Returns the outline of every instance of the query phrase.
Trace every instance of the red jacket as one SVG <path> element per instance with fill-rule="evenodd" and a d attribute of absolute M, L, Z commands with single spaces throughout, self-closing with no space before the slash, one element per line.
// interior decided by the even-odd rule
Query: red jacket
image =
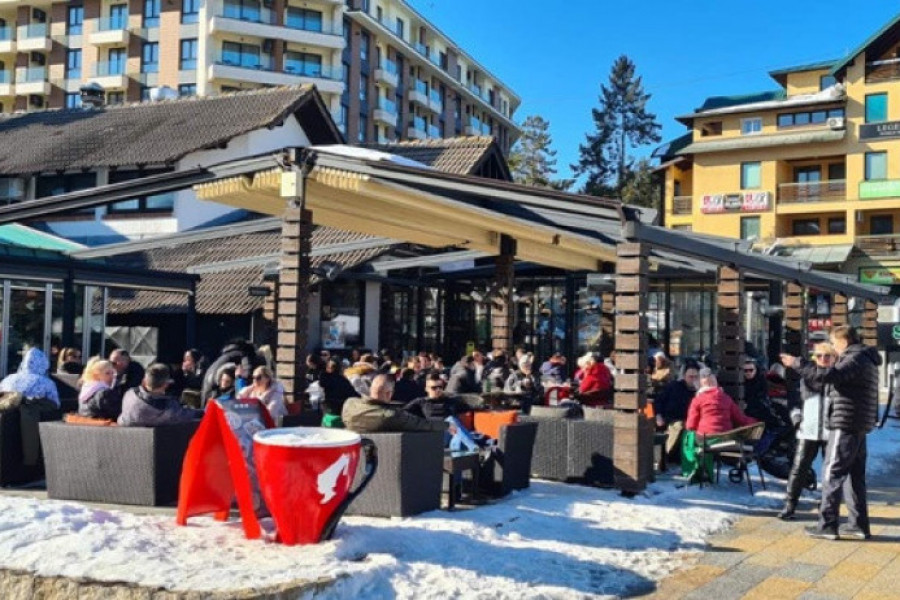
<path fill-rule="evenodd" d="M 581 382 L 579 388 L 579 392 L 583 394 L 591 392 L 604 392 L 609 391 L 612 387 L 612 377 L 610 371 L 604 364 L 598 362 L 583 370 Z"/>
<path fill-rule="evenodd" d="M 691 402 L 688 413 L 685 428 L 694 431 L 699 434 L 706 434 L 719 433 L 743 426 L 754 424 L 756 420 L 746 416 L 732 399 L 720 388 L 703 388 L 696 395 Z"/>

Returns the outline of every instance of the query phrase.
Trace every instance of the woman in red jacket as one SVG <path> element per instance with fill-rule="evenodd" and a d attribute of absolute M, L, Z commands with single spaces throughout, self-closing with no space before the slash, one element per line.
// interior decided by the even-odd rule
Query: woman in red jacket
<path fill-rule="evenodd" d="M 579 387 L 579 398 L 582 404 L 588 406 L 606 405 L 611 401 L 613 383 L 612 376 L 609 370 L 602 362 L 598 361 L 594 354 L 588 353 L 579 360 L 579 364 L 582 368 L 582 375 Z"/>
<path fill-rule="evenodd" d="M 746 416 L 732 399 L 718 385 L 717 379 L 710 369 L 704 367 L 699 374 L 701 387 L 691 402 L 685 424 L 685 428 L 700 434 L 712 434 L 724 432 L 739 427 L 754 424 L 756 420 Z"/>

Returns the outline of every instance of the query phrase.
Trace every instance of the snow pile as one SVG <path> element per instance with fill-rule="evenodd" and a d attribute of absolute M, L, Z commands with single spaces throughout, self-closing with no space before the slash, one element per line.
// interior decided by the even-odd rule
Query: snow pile
<path fill-rule="evenodd" d="M 709 536 L 726 528 L 741 515 L 763 509 L 770 512 L 780 505 L 784 487 L 768 477 L 769 491 L 750 496 L 745 484 L 729 484 L 724 474 L 720 486 L 684 488 L 678 480 L 652 484 L 644 495 L 628 500 L 614 491 L 538 481 L 528 490 L 491 505 L 453 512 L 437 511 L 409 519 L 344 518 L 333 541 L 319 545 L 290 547 L 245 539 L 238 522 L 219 523 L 207 518 L 193 518 L 187 527 L 176 527 L 173 516 L 140 516 L 125 512 L 95 509 L 80 504 L 0 495 L 0 567 L 28 570 L 44 576 L 65 576 L 128 582 L 170 589 L 203 591 L 257 589 L 304 579 L 335 578 L 339 581 L 316 596 L 327 598 L 365 597 L 370 598 L 578 598 L 631 595 L 652 589 L 654 584 L 702 550 Z M 900 440 L 900 429 L 893 424 L 870 435 L 870 463 L 875 470 L 891 464 Z"/>

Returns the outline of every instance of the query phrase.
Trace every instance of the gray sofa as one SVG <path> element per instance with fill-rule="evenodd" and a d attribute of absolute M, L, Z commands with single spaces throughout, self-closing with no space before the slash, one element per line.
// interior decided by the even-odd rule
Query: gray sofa
<path fill-rule="evenodd" d="M 50 498 L 121 504 L 153 506 L 167 505 L 176 502 L 183 461 L 188 445 L 198 426 L 197 422 L 153 427 L 127 427 L 82 425 L 59 422 L 40 423 L 41 440 L 46 466 L 47 493 Z"/>
<path fill-rule="evenodd" d="M 372 433 L 360 434 L 374 442 L 378 455 L 378 469 L 365 490 L 348 507 L 346 514 L 385 517 L 405 517 L 440 508 L 444 453 L 442 432 L 405 432 L 401 433 Z M 357 473 L 356 482 L 360 480 L 361 474 Z"/>

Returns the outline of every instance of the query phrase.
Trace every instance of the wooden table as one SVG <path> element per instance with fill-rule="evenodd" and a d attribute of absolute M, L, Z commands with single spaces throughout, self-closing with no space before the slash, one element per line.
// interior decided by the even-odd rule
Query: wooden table
<path fill-rule="evenodd" d="M 471 471 L 473 482 L 473 496 L 478 483 L 480 471 L 480 453 L 467 451 L 454 451 L 446 450 L 444 456 L 444 462 L 443 469 L 448 477 L 448 510 L 453 510 L 457 501 L 461 496 L 461 476 L 463 471 Z"/>

